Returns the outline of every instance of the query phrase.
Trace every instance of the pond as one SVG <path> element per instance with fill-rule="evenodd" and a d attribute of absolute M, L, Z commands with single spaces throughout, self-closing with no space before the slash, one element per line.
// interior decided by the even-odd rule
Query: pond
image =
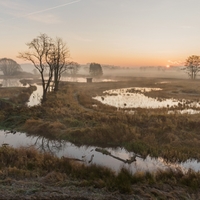
<path fill-rule="evenodd" d="M 17 132 L 13 134 L 5 131 L 0 131 L 0 145 L 8 145 L 14 147 L 14 148 L 22 146 L 29 148 L 33 146 L 42 152 L 49 152 L 59 157 L 63 156 L 69 158 L 77 160 L 82 163 L 86 165 L 95 164 L 107 167 L 117 172 L 123 167 L 129 169 L 133 173 L 140 171 L 144 172 L 145 171 L 149 171 L 153 172 L 159 169 L 165 169 L 169 168 L 176 169 L 180 169 L 186 172 L 190 168 L 196 171 L 200 171 L 200 164 L 195 160 L 189 160 L 186 162 L 180 164 L 176 163 L 172 163 L 166 162 L 161 158 L 152 158 L 148 155 L 145 159 L 138 155 L 134 154 L 133 152 L 129 152 L 122 148 L 105 148 L 103 149 L 92 146 L 81 146 L 79 147 L 69 142 L 63 141 L 50 140 L 43 137 L 28 136 L 26 133 L 21 133 Z"/>
<path fill-rule="evenodd" d="M 168 99 L 154 98 L 146 96 L 145 95 L 144 93 L 147 93 L 151 91 L 158 91 L 162 89 L 158 88 L 147 88 L 133 87 L 131 88 L 125 88 L 119 89 L 107 90 L 103 92 L 104 96 L 97 96 L 92 98 L 96 100 L 97 100 L 104 104 L 110 105 L 119 108 L 139 108 L 137 107 L 144 108 L 170 108 L 170 107 L 187 105 L 189 107 L 196 107 L 194 108 L 200 107 L 200 106 L 199 102 L 189 102 L 189 104 L 186 100 Z M 189 113 L 187 109 L 179 112 L 183 114 L 186 113 L 192 114 L 199 113 L 199 111 L 193 112 L 190 108 Z"/>

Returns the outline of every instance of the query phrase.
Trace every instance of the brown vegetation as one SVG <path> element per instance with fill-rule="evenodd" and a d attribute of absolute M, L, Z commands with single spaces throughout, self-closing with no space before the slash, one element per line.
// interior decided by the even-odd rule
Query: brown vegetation
<path fill-rule="evenodd" d="M 200 129 L 199 114 L 190 115 L 186 114 L 182 115 L 177 113 L 171 114 L 167 114 L 168 110 L 177 110 L 181 107 L 154 109 L 149 109 L 135 108 L 135 115 L 127 114 L 123 109 L 119 110 L 114 107 L 102 104 L 91 98 L 97 95 L 102 95 L 103 91 L 109 89 L 129 87 L 158 87 L 164 89 L 160 92 L 155 91 L 144 94 L 152 97 L 185 99 L 189 101 L 199 101 L 200 87 L 200 82 L 196 81 L 180 80 L 166 79 L 168 80 L 154 79 L 144 79 L 137 78 L 124 81 L 105 83 L 72 83 L 62 84 L 60 90 L 56 93 L 48 93 L 48 99 L 42 106 L 35 106 L 30 108 L 17 106 L 1 110 L 0 115 L 2 127 L 13 128 L 24 131 L 30 134 L 41 135 L 51 138 L 58 139 L 65 139 L 77 144 L 96 145 L 102 147 L 120 146 L 146 157 L 148 155 L 156 157 L 160 156 L 164 158 L 166 162 L 184 161 L 188 159 L 193 158 L 200 160 L 200 151 L 199 147 L 200 143 L 199 129 Z M 174 171 L 158 172 L 156 174 L 144 173 L 137 173 L 133 175 L 125 170 L 116 175 L 106 169 L 95 166 L 88 167 L 81 165 L 65 163 L 60 159 L 52 157 L 49 161 L 45 158 L 49 162 L 46 166 L 43 159 L 36 168 L 37 158 L 33 163 L 25 166 L 31 166 L 30 170 L 35 170 L 43 175 L 47 175 L 48 169 L 59 169 L 58 172 L 72 175 L 74 179 L 78 177 L 82 180 L 79 186 L 88 185 L 98 185 L 95 187 L 106 187 L 110 190 L 118 190 L 121 192 L 133 192 L 134 184 L 152 185 L 158 187 L 158 183 L 165 183 L 179 187 L 178 185 L 198 190 L 200 181 L 199 174 L 194 172 L 190 171 L 185 175 L 179 171 L 175 173 Z M 154 196 L 162 196 L 158 190 L 154 190 Z M 167 81 L 167 84 L 158 84 L 162 81 Z M 88 174 L 87 170 L 95 172 Z M 13 150 L 9 148 L 11 152 L 20 150 Z M 45 155 L 37 155 L 38 158 Z M 12 167 L 16 167 L 16 162 Z M 29 168 L 24 169 L 29 171 Z M 114 176 L 115 181 L 112 181 Z M 141 193 L 138 188 L 138 193 Z M 4 161 L 3 163 L 10 162 Z"/>
<path fill-rule="evenodd" d="M 31 108 L 21 107 L 10 108 L 1 112 L 1 116 L 4 120 L 2 126 L 7 126 L 11 125 L 19 129 L 35 135 L 42 135 L 46 137 L 65 139 L 77 144 L 83 144 L 103 146 L 122 146 L 130 150 L 145 156 L 150 155 L 155 157 L 160 156 L 164 157 L 167 161 L 184 161 L 190 158 L 200 159 L 200 153 L 199 146 L 200 142 L 199 132 L 200 124 L 198 118 L 199 114 L 191 115 L 186 114 L 182 115 L 177 113 L 173 114 L 167 114 L 167 110 L 176 110 L 181 108 L 179 107 L 155 109 L 146 109 L 138 108 L 134 109 L 135 115 L 126 114 L 123 109 L 117 110 L 115 107 L 107 106 L 91 98 L 94 96 L 101 95 L 103 91 L 107 89 L 129 87 L 159 87 L 163 89 L 161 92 L 154 91 L 144 94 L 149 96 L 161 98 L 168 97 L 181 99 L 183 98 L 189 101 L 195 100 L 199 101 L 198 96 L 200 92 L 198 81 L 178 80 L 169 79 L 167 84 L 157 84 L 164 80 L 156 79 L 143 79 L 137 78 L 133 80 L 123 81 L 112 83 L 94 83 L 90 84 L 84 83 L 74 83 L 62 84 L 60 90 L 56 93 L 48 93 L 48 101 L 42 106 L 36 106 Z M 172 92 L 177 90 L 177 93 Z"/>
<path fill-rule="evenodd" d="M 131 174 L 128 170 L 122 168 L 120 172 L 117 174 L 106 168 L 97 166 L 96 165 L 86 166 L 80 163 L 72 161 L 63 157 L 61 158 L 56 157 L 47 153 L 39 153 L 35 148 L 21 148 L 15 149 L 4 146 L 0 148 L 1 161 L 0 164 L 0 190 L 2 185 L 11 185 L 20 180 L 28 180 L 38 184 L 41 185 L 45 184 L 42 189 L 46 188 L 53 185 L 55 187 L 60 189 L 70 185 L 73 185 L 77 187 L 91 187 L 101 189 L 106 188 L 110 192 L 118 191 L 121 193 L 132 195 L 131 197 L 138 195 L 144 198 L 148 194 L 149 198 L 153 198 L 157 197 L 162 198 L 166 198 L 166 195 L 172 198 L 177 198 L 181 196 L 185 198 L 188 196 L 192 196 L 199 197 L 200 174 L 189 171 L 185 174 L 179 170 L 175 170 L 159 171 L 155 173 L 143 172 L 136 172 L 135 174 Z M 21 189 L 21 194 L 25 195 L 27 189 Z M 33 193 L 41 192 L 41 188 L 37 187 L 37 190 Z M 29 190 L 34 189 L 33 185 Z M 143 192 L 141 189 L 142 186 Z"/>

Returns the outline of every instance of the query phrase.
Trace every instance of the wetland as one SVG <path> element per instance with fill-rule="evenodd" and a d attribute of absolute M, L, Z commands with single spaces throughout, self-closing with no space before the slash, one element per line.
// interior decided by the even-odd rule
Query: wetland
<path fill-rule="evenodd" d="M 142 184 L 144 188 L 150 183 L 152 191 L 158 183 L 173 184 L 174 186 L 173 195 L 178 195 L 176 190 L 179 186 L 186 192 L 182 195 L 198 195 L 199 185 L 200 180 L 199 175 L 199 166 L 200 154 L 199 145 L 200 141 L 199 134 L 199 116 L 200 84 L 198 80 L 174 79 L 115 77 L 108 77 L 108 81 L 113 79 L 116 81 L 85 83 L 87 82 L 62 82 L 60 90 L 56 94 L 52 93 L 48 93 L 48 101 L 41 105 L 37 103 L 30 103 L 38 97 L 35 89 L 28 93 L 31 97 L 29 106 L 19 105 L 21 99 L 20 94 L 31 87 L 17 87 L 16 93 L 2 92 L 6 88 L 1 88 L 1 98 L 6 98 L 8 105 L 2 108 L 0 114 L 1 124 L 1 129 L 10 130 L 16 130 L 16 134 L 1 132 L 2 142 L 1 152 L 3 156 L 6 148 L 8 154 L 15 151 L 19 153 L 18 147 L 11 143 L 11 139 L 7 140 L 5 139 L 13 136 L 19 139 L 22 135 L 22 131 L 26 133 L 26 138 L 32 138 L 32 147 L 28 150 L 35 152 L 34 148 L 42 148 L 46 150 L 40 153 L 50 153 L 49 156 L 62 162 L 68 163 L 68 171 L 62 171 L 62 173 L 71 174 L 72 178 L 76 177 L 83 186 L 93 185 L 95 181 L 98 188 L 106 188 L 110 191 L 119 191 L 120 194 L 125 193 L 135 195 L 134 190 L 135 184 Z M 42 176 L 46 175 L 54 169 L 57 173 L 61 173 L 58 166 L 55 166 L 45 172 L 46 169 L 30 168 L 26 168 L 31 164 L 23 166 L 24 171 L 38 173 Z M 1 167 L 3 174 L 3 169 L 11 170 L 14 166 L 17 170 L 22 170 L 18 165 L 17 167 L 14 158 L 4 162 Z M 164 106 L 141 106 L 149 104 L 139 99 L 138 95 L 142 95 L 142 98 L 154 100 L 154 105 L 167 101 Z M 110 177 L 116 177 L 115 183 L 111 183 L 104 177 L 103 173 L 107 175 L 109 170 Z M 164 195 L 166 191 L 160 188 L 157 192 L 160 196 Z M 55 158 L 53 152 L 58 151 L 59 147 L 62 153 Z M 129 160 L 136 154 L 135 160 L 130 164 L 124 162 Z M 104 163 L 112 163 L 114 167 L 101 165 L 103 159 Z M 101 178 L 95 174 L 92 170 L 97 170 L 101 174 Z M 185 111 L 189 109 L 195 111 L 192 115 Z M 10 172 L 8 178 L 12 178 L 17 175 Z M 85 163 L 90 161 L 92 155 L 95 155 L 89 165 Z M 113 98 L 115 104 L 111 104 L 109 98 Z M 91 173 L 94 175 L 90 179 L 86 177 Z M 50 146 L 54 146 L 53 150 L 47 151 Z M 18 171 L 18 177 L 22 177 L 21 172 Z M 137 166 L 131 171 L 130 166 Z M 4 143 L 10 144 L 5 148 Z M 6 90 L 13 91 L 12 87 Z M 155 88 L 148 91 L 146 88 Z M 26 152 L 26 146 L 22 153 Z M 148 166 L 145 160 L 151 164 Z M 119 179 L 123 183 L 119 185 Z M 91 152 L 96 149 L 95 154 Z M 120 94 L 115 92 L 120 90 Z M 23 139 L 20 139 L 22 145 Z M 137 100 L 134 99 L 136 94 Z M 67 146 L 66 150 L 62 149 Z M 66 158 L 67 161 L 62 161 Z"/>

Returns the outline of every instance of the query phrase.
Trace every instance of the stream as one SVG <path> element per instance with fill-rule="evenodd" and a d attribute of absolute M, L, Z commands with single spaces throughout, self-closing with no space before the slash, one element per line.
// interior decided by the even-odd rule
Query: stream
<path fill-rule="evenodd" d="M 13 133 L 6 131 L 0 130 L 0 145 L 10 146 L 16 148 L 22 146 L 28 148 L 33 146 L 42 152 L 48 152 L 59 157 L 63 156 L 69 158 L 74 159 L 86 165 L 96 164 L 102 166 L 107 167 L 115 171 L 115 172 L 119 172 L 122 167 L 129 169 L 133 173 L 140 171 L 148 171 L 153 172 L 159 170 L 159 169 L 164 170 L 168 168 L 175 169 L 181 169 L 184 173 L 189 169 L 196 171 L 200 171 L 200 163 L 195 160 L 188 160 L 182 163 L 174 163 L 166 162 L 161 158 L 153 158 L 148 155 L 145 159 L 138 155 L 134 154 L 134 152 L 129 152 L 122 148 L 106 148 L 102 149 L 94 146 L 86 146 L 84 145 L 79 147 L 69 142 L 63 140 L 59 141 L 55 140 L 50 140 L 46 138 L 42 137 L 30 136 L 25 133 L 21 133 L 19 132 Z M 42 96 L 42 86 L 36 84 L 37 90 L 33 92 L 30 98 L 28 103 L 27 101 L 27 106 L 33 106 L 39 104 Z M 132 96 L 133 99 L 133 94 L 129 93 L 128 97 Z M 99 98 L 96 97 L 97 100 L 103 100 Z M 104 98 L 102 103 L 106 103 Z M 123 92 L 127 93 L 126 88 Z M 122 101 L 124 107 L 124 98 Z M 117 105 L 119 107 L 119 101 Z"/>
<path fill-rule="evenodd" d="M 94 164 L 110 168 L 116 172 L 119 172 L 122 167 L 129 169 L 133 173 L 140 171 L 142 172 L 147 171 L 151 172 L 156 171 L 160 169 L 164 170 L 168 168 L 177 169 L 177 168 L 182 170 L 185 172 L 190 168 L 195 171 L 200 171 L 200 163 L 194 160 L 188 160 L 187 162 L 179 163 L 174 163 L 166 162 L 161 158 L 152 158 L 148 156 L 144 159 L 139 156 L 141 155 L 136 155 L 132 152 L 128 152 L 123 148 L 106 148 L 102 149 L 103 151 L 99 151 L 97 147 L 91 146 L 86 146 L 84 145 L 79 147 L 69 142 L 63 140 L 59 141 L 55 140 L 50 140 L 40 136 L 38 137 L 33 136 L 29 136 L 25 133 L 16 132 L 15 134 L 5 131 L 0 131 L 0 145 L 8 145 L 15 148 L 22 146 L 28 148 L 33 146 L 41 152 L 48 152 L 59 157 L 63 157 L 62 156 L 76 160 L 87 165 Z M 104 151 L 110 153 L 103 154 Z M 132 160 L 133 156 L 136 159 Z"/>

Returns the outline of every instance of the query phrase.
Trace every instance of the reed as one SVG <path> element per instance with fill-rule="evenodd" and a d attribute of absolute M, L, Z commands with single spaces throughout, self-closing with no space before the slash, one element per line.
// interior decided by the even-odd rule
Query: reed
<path fill-rule="evenodd" d="M 190 193 L 198 192 L 200 183 L 200 173 L 197 173 L 191 170 L 185 173 L 178 169 L 161 170 L 153 173 L 149 172 L 143 172 L 137 171 L 136 173 L 132 173 L 123 167 L 117 174 L 107 168 L 94 165 L 87 166 L 76 161 L 72 161 L 64 157 L 60 158 L 54 156 L 48 153 L 40 153 L 34 148 L 27 148 L 21 147 L 15 149 L 11 147 L 0 147 L 1 162 L 0 165 L 0 184 L 12 184 L 13 179 L 17 180 L 30 179 L 35 180 L 37 177 L 43 183 L 51 185 L 59 185 L 62 187 L 66 185 L 69 181 L 73 181 L 76 186 L 86 187 L 91 186 L 97 188 L 105 188 L 111 192 L 117 191 L 121 193 L 129 194 L 138 192 L 141 193 L 138 189 L 140 184 L 142 186 L 148 185 L 148 187 L 159 187 L 163 184 L 179 188 L 183 187 Z M 158 197 L 163 195 L 157 192 Z"/>
<path fill-rule="evenodd" d="M 158 87 L 155 83 L 164 80 L 158 79 L 141 79 L 137 78 L 126 81 L 122 81 L 113 83 L 94 83 L 90 84 L 76 83 L 72 83 L 62 84 L 61 88 L 56 94 L 52 93 L 48 93 L 48 101 L 41 106 L 37 106 L 29 108 L 21 106 L 10 107 L 0 111 L 0 115 L 1 119 L 0 126 L 8 128 L 14 128 L 18 130 L 25 131 L 30 134 L 41 135 L 48 137 L 60 139 L 65 139 L 78 144 L 96 145 L 104 147 L 117 146 L 125 147 L 128 151 L 133 151 L 144 156 L 150 155 L 155 157 L 162 156 L 168 161 L 184 161 L 191 158 L 195 158 L 200 160 L 200 153 L 199 146 L 200 142 L 199 130 L 200 126 L 199 119 L 199 114 L 191 115 L 186 114 L 182 115 L 175 112 L 174 114 L 167 114 L 168 110 L 178 111 L 179 107 L 154 109 L 134 108 L 134 114 L 128 114 L 125 110 L 102 104 L 91 98 L 97 95 L 102 95 L 104 91 L 109 89 L 138 86 L 143 87 Z M 200 94 L 199 83 L 186 80 L 176 80 L 170 79 L 170 84 L 162 84 L 158 85 L 164 90 L 151 92 L 144 94 L 152 97 L 165 98 L 163 97 L 184 98 L 189 101 L 198 100 L 196 95 Z M 96 107 L 92 107 L 95 103 Z M 177 90 L 177 93 L 172 92 Z"/>

